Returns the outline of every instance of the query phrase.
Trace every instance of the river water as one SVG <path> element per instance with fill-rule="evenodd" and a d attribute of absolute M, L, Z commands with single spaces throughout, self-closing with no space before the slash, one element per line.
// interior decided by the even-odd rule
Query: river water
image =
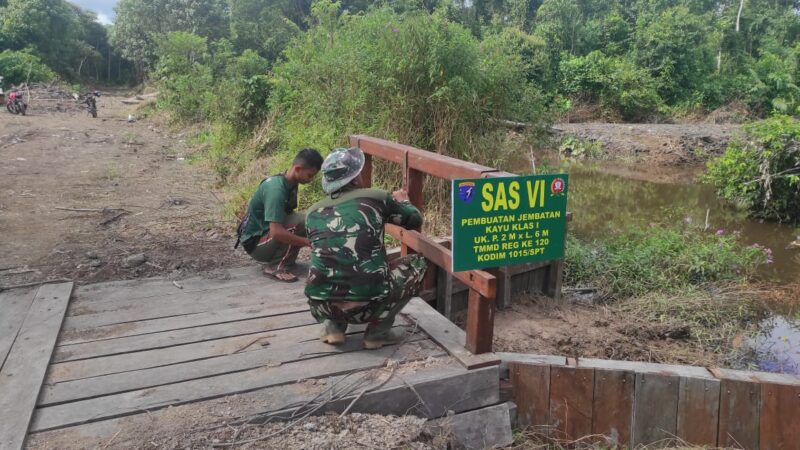
<path fill-rule="evenodd" d="M 800 235 L 800 230 L 790 226 L 748 218 L 744 212 L 735 209 L 718 199 L 712 187 L 696 181 L 700 169 L 679 169 L 651 168 L 649 172 L 640 167 L 608 164 L 593 166 L 582 164 L 569 164 L 562 169 L 570 174 L 570 189 L 569 210 L 573 212 L 574 217 L 569 230 L 582 238 L 600 237 L 633 224 L 647 224 L 668 217 L 673 217 L 702 226 L 708 225 L 713 232 L 740 234 L 740 241 L 747 245 L 756 244 L 765 246 L 772 250 L 773 262 L 760 268 L 759 276 L 766 281 L 782 284 L 800 281 L 800 248 L 793 248 L 788 245 Z M 800 316 L 795 309 L 775 305 L 773 315 L 763 323 L 761 334 L 748 342 L 758 356 L 758 370 L 800 374 Z"/>

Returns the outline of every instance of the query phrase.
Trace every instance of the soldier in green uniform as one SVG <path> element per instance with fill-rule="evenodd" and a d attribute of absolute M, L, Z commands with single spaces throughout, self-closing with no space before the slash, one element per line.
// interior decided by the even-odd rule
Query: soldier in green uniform
<path fill-rule="evenodd" d="M 234 249 L 240 242 L 247 253 L 264 266 L 263 274 L 282 282 L 297 282 L 297 276 L 286 270 L 294 264 L 300 248 L 309 246 L 309 242 L 305 235 L 304 214 L 293 212 L 297 207 L 297 196 L 298 184 L 308 184 L 319 171 L 323 161 L 322 156 L 315 149 L 303 149 L 296 156 L 291 166 L 286 172 L 264 179 L 250 200 L 246 215 L 239 226 L 239 239 Z"/>
<path fill-rule="evenodd" d="M 418 228 L 422 223 L 422 217 L 418 209 L 409 202 L 408 193 L 402 190 L 391 193 L 378 189 L 364 189 L 360 175 L 365 161 L 364 154 L 357 148 L 335 149 L 324 161 L 322 187 L 328 197 L 310 207 L 306 219 L 306 231 L 312 247 L 310 270 L 305 290 L 313 316 L 323 324 L 321 341 L 338 345 L 345 341 L 345 332 L 348 324 L 368 324 L 364 337 L 364 348 L 375 349 L 402 339 L 403 328 L 392 328 L 395 317 L 419 289 L 426 269 L 425 260 L 417 255 L 410 255 L 387 262 L 384 241 L 384 224 L 390 223 L 407 228 Z"/>

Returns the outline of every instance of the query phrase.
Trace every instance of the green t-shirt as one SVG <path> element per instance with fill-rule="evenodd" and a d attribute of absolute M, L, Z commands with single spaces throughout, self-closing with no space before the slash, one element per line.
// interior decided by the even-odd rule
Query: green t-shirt
<path fill-rule="evenodd" d="M 240 238 L 242 242 L 256 236 L 262 236 L 268 233 L 270 222 L 276 222 L 283 223 L 287 215 L 292 213 L 297 207 L 297 185 L 291 185 L 282 173 L 265 179 L 259 186 L 250 201 L 244 223 L 243 231 Z"/>
<path fill-rule="evenodd" d="M 336 198 L 327 198 L 310 207 L 305 221 L 306 231 L 312 248 L 309 275 L 305 289 L 306 296 L 313 300 L 373 301 L 385 298 L 389 292 L 389 276 L 384 243 L 384 224 L 390 223 L 407 228 L 416 228 L 422 225 L 422 217 L 418 209 L 409 202 L 396 202 L 388 191 L 376 189 L 357 189 L 342 194 Z"/>

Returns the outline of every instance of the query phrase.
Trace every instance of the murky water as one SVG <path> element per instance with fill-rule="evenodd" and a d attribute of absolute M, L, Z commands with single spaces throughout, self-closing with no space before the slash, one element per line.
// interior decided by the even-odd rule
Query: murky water
<path fill-rule="evenodd" d="M 570 175 L 570 191 L 569 208 L 575 215 L 569 229 L 577 235 L 586 238 L 603 236 L 633 224 L 645 224 L 671 218 L 705 226 L 707 219 L 709 228 L 712 232 L 737 233 L 745 245 L 759 244 L 772 249 L 773 263 L 762 267 L 759 274 L 765 280 L 777 283 L 800 282 L 800 248 L 790 248 L 789 244 L 800 235 L 800 230 L 790 226 L 750 219 L 744 212 L 736 210 L 718 199 L 712 187 L 695 182 L 698 171 L 683 168 L 679 170 L 658 169 L 649 173 L 638 167 L 607 165 L 591 167 L 584 165 L 569 165 L 564 168 Z M 750 342 L 760 356 L 758 363 L 760 370 L 800 374 L 800 319 L 794 311 L 776 308 L 775 315 L 763 323 L 763 334 Z"/>
<path fill-rule="evenodd" d="M 588 169 L 584 167 L 574 166 L 567 169 L 570 174 L 570 191 L 569 208 L 575 215 L 570 229 L 579 236 L 588 237 L 601 236 L 636 223 L 648 223 L 661 220 L 665 217 L 676 217 L 705 227 L 707 212 L 709 228 L 715 232 L 739 233 L 741 241 L 746 245 L 759 244 L 771 249 L 774 263 L 762 266 L 759 274 L 766 280 L 780 282 L 800 281 L 800 248 L 790 248 L 789 244 L 800 234 L 800 230 L 790 226 L 750 219 L 744 212 L 735 210 L 718 199 L 712 187 L 691 181 L 693 177 L 691 173 L 677 173 L 671 179 L 663 172 L 657 175 L 663 179 L 660 183 L 609 173 L 604 168 Z"/>

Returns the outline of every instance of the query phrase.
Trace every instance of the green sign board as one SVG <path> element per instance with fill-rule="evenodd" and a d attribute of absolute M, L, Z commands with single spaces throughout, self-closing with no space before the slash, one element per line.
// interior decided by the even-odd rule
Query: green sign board
<path fill-rule="evenodd" d="M 549 174 L 528 176 L 453 180 L 452 193 L 453 271 L 498 267 L 563 258 L 565 237 L 568 182 L 568 174 Z"/>

